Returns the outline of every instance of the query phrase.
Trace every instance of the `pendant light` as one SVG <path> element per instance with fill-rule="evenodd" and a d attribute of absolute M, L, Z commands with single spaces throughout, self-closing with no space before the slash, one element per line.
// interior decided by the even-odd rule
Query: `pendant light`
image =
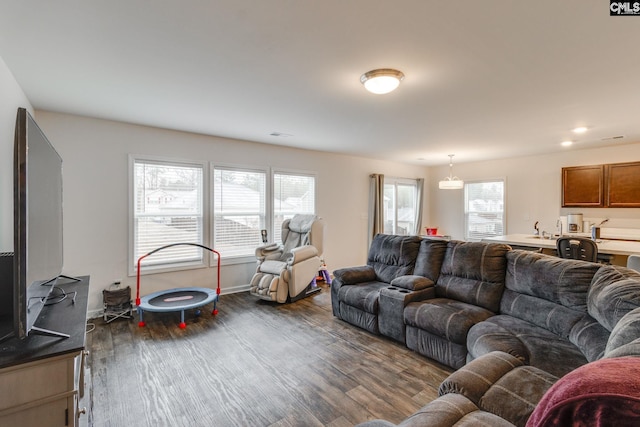
<path fill-rule="evenodd" d="M 444 178 L 443 180 L 439 181 L 439 189 L 462 189 L 464 186 L 464 181 L 460 179 L 456 176 L 453 176 L 452 167 L 453 169 L 453 160 L 454 154 L 449 154 L 450 162 L 449 164 L 450 170 L 449 176 Z"/>

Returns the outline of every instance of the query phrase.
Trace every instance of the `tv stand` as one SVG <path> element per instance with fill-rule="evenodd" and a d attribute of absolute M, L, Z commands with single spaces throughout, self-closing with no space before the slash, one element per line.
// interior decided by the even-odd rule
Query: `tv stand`
<path fill-rule="evenodd" d="M 88 411 L 78 408 L 80 399 L 84 396 L 84 361 L 85 357 L 87 308 L 89 276 L 81 276 L 77 282 L 63 282 L 56 285 L 68 293 L 77 292 L 75 302 L 70 299 L 44 307 L 28 337 L 22 340 L 15 337 L 0 342 L 0 426 L 42 427 L 59 426 L 78 427 L 80 415 Z M 54 331 L 68 331 L 68 336 Z M 49 332 L 54 336 L 65 339 L 51 339 Z M 41 336 L 42 331 L 48 336 Z"/>

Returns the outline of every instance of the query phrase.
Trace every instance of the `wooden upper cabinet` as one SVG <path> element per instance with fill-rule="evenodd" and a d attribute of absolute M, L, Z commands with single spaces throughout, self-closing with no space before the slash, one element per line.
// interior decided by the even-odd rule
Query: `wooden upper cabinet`
<path fill-rule="evenodd" d="M 606 184 L 607 188 L 606 205 L 609 207 L 640 207 L 640 162 L 634 162 L 632 163 L 623 163 L 606 165 Z"/>
<path fill-rule="evenodd" d="M 592 165 L 588 166 L 568 167 L 562 169 L 562 207 L 605 207 L 604 187 L 605 183 L 604 175 L 605 169 L 604 165 Z"/>
<path fill-rule="evenodd" d="M 569 167 L 562 168 L 562 207 L 629 207 L 636 208 L 640 207 L 640 162 L 610 164 Z"/>

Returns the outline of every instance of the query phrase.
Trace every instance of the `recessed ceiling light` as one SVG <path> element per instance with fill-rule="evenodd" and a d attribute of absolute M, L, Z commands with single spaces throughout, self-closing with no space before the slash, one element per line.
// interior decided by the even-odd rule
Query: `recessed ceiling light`
<path fill-rule="evenodd" d="M 567 147 L 572 145 L 573 143 L 573 141 L 567 140 L 562 142 L 561 141 L 561 145 Z"/>
<path fill-rule="evenodd" d="M 293 136 L 294 135 L 290 134 L 279 132 L 274 132 L 270 133 L 270 136 L 285 138 Z"/>
<path fill-rule="evenodd" d="M 586 127 L 577 127 L 572 130 L 573 132 L 579 134 L 584 133 L 589 129 Z"/>
<path fill-rule="evenodd" d="M 396 89 L 404 78 L 404 74 L 399 70 L 384 68 L 386 69 L 378 69 L 370 71 L 362 75 L 360 79 L 361 82 L 369 92 L 376 94 L 386 94 Z"/>

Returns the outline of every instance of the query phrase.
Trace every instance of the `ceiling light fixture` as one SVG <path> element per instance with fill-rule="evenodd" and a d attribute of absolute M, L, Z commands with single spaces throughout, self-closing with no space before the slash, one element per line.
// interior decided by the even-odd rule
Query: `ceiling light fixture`
<path fill-rule="evenodd" d="M 586 127 L 577 127 L 572 130 L 573 132 L 579 134 L 584 133 L 589 129 Z"/>
<path fill-rule="evenodd" d="M 566 140 L 566 141 L 561 142 L 561 145 L 565 147 L 571 146 L 573 143 L 574 142 L 570 140 Z"/>
<path fill-rule="evenodd" d="M 399 70 L 384 68 L 386 69 L 378 69 L 370 71 L 362 75 L 360 79 L 361 82 L 368 91 L 377 94 L 386 94 L 396 89 L 404 78 L 404 74 Z"/>
<path fill-rule="evenodd" d="M 450 175 L 439 182 L 439 189 L 462 189 L 464 186 L 464 181 L 460 179 L 456 176 L 453 176 L 452 167 L 453 169 L 453 161 L 454 153 L 449 155 L 450 161 L 449 165 L 450 171 Z"/>

